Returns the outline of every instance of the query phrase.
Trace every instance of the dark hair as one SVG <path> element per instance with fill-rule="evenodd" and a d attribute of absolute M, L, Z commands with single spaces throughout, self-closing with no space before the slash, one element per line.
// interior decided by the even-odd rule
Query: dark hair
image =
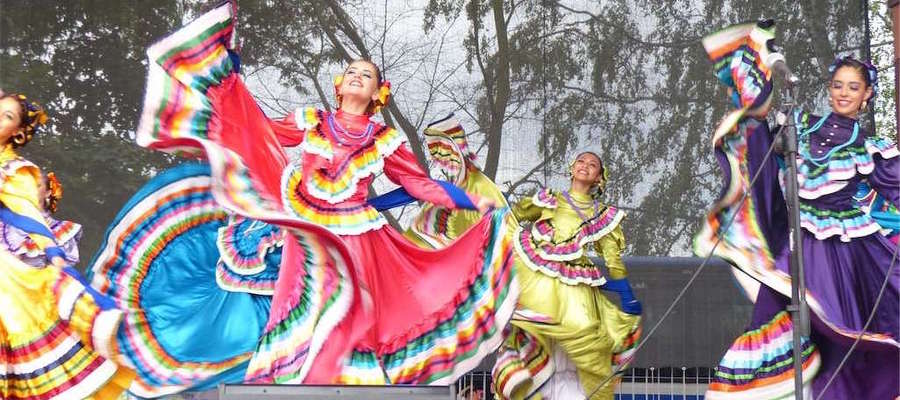
<path fill-rule="evenodd" d="M 846 67 L 852 69 L 862 76 L 867 88 L 872 88 L 872 93 L 866 100 L 871 100 L 876 96 L 878 89 L 877 69 L 870 63 L 859 60 L 850 55 L 835 59 L 833 63 L 829 66 L 830 80 L 833 80 L 835 75 L 839 69 Z"/>
<path fill-rule="evenodd" d="M 838 70 L 845 67 L 851 68 L 856 71 L 859 75 L 863 77 L 867 87 L 872 85 L 869 76 L 866 66 L 858 60 L 851 58 L 842 58 L 837 60 L 832 65 L 830 78 L 833 79 Z"/>
<path fill-rule="evenodd" d="M 14 93 L 0 95 L 0 100 L 11 98 L 18 102 L 19 108 L 21 136 L 18 133 L 9 139 L 14 148 L 22 147 L 31 141 L 36 130 L 46 122 L 46 114 L 39 104 L 28 101 L 25 95 Z"/>

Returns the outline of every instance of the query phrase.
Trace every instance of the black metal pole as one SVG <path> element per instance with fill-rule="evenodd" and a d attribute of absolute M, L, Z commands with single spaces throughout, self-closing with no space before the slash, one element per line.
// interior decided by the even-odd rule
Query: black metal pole
<path fill-rule="evenodd" d="M 894 56 L 894 74 L 895 78 L 894 85 L 900 84 L 900 0 L 890 0 L 888 6 L 890 9 L 892 25 Z M 895 122 L 896 126 L 895 139 L 900 141 L 900 91 L 895 90 Z"/>
<path fill-rule="evenodd" d="M 802 373 L 803 367 L 801 338 L 810 336 L 809 317 L 805 294 L 806 289 L 804 274 L 801 229 L 800 222 L 797 171 L 796 161 L 798 145 L 797 140 L 797 129 L 794 119 L 794 115 L 796 104 L 795 87 L 788 87 L 785 91 L 785 102 L 782 109 L 783 116 L 786 112 L 786 118 L 782 121 L 781 137 L 787 170 L 785 176 L 785 198 L 788 208 L 790 232 L 789 240 L 790 258 L 790 272 L 792 284 L 792 290 L 791 303 L 788 307 L 793 325 L 793 355 L 795 394 L 795 399 L 803 400 L 803 378 Z"/>

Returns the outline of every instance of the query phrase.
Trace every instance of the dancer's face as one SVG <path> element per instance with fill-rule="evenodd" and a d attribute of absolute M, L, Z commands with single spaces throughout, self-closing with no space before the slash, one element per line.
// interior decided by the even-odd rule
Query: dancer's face
<path fill-rule="evenodd" d="M 21 105 L 17 100 L 12 97 L 7 97 L 0 100 L 0 145 L 9 143 L 11 138 L 21 129 L 22 115 Z"/>
<path fill-rule="evenodd" d="M 577 157 L 572 166 L 572 172 L 573 180 L 590 185 L 598 181 L 600 176 L 601 168 L 601 161 L 598 157 L 591 153 L 583 153 Z"/>
<path fill-rule="evenodd" d="M 856 117 L 861 108 L 862 102 L 868 98 L 872 92 L 872 88 L 867 86 L 864 78 L 859 71 L 852 67 L 848 66 L 844 66 L 836 70 L 829 85 L 829 93 L 831 105 L 834 112 L 840 115 L 852 118 Z"/>
<path fill-rule="evenodd" d="M 344 73 L 340 88 L 340 94 L 345 100 L 349 98 L 367 99 L 371 101 L 377 100 L 378 82 L 378 76 L 375 66 L 368 62 L 360 60 L 354 62 L 349 65 Z"/>

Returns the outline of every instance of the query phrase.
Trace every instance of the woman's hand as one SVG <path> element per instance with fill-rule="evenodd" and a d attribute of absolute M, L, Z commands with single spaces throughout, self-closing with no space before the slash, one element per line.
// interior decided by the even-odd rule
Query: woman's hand
<path fill-rule="evenodd" d="M 61 257 L 57 256 L 51 258 L 51 264 L 54 266 L 61 268 L 67 266 L 67 265 L 66 261 Z"/>
<path fill-rule="evenodd" d="M 497 207 L 497 202 L 492 199 L 485 197 L 479 197 L 476 203 L 476 207 L 480 213 L 486 213 Z"/>

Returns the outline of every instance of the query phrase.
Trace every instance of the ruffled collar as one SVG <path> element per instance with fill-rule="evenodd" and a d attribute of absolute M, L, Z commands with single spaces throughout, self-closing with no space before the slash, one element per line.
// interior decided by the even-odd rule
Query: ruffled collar
<path fill-rule="evenodd" d="M 13 148 L 12 144 L 6 144 L 0 152 L 0 162 L 14 159 L 18 158 L 18 155 Z"/>
<path fill-rule="evenodd" d="M 854 126 L 854 125 L 858 123 L 858 119 L 848 117 L 832 112 L 827 115 L 825 119 L 824 126 L 825 128 L 829 128 L 837 130 L 843 130 L 852 131 Z"/>
<path fill-rule="evenodd" d="M 878 153 L 883 158 L 892 158 L 898 155 L 896 147 L 892 141 L 874 136 L 860 129 L 857 120 L 832 113 L 824 117 L 818 117 L 805 113 L 797 113 L 796 120 L 800 135 L 798 165 L 799 197 L 806 199 L 813 199 L 842 190 L 856 174 L 868 175 L 875 167 L 873 156 Z"/>

